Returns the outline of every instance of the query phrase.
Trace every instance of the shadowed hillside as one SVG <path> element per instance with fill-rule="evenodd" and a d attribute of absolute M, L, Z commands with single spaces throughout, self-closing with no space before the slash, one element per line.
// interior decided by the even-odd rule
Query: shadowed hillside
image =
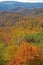
<path fill-rule="evenodd" d="M 9 11 L 21 14 L 22 15 L 34 16 L 37 16 L 42 15 L 43 17 L 43 8 L 32 8 L 28 9 L 21 7 L 16 7 L 18 8 L 14 8 L 10 10 Z"/>

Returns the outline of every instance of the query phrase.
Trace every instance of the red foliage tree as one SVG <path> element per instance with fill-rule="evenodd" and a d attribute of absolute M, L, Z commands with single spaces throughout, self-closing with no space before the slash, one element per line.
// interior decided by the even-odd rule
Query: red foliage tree
<path fill-rule="evenodd" d="M 12 37 L 9 36 L 5 37 L 5 43 L 9 44 L 8 43 L 10 42 L 11 38 Z"/>

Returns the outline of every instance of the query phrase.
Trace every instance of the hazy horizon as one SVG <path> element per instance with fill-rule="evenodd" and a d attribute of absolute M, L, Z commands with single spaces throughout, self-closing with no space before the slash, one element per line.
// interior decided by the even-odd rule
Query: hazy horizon
<path fill-rule="evenodd" d="M 26 2 L 29 3 L 27 2 L 34 3 L 43 3 L 43 0 L 22 0 L 24 1 L 20 0 L 0 0 L 0 2 L 5 1 L 13 1 L 22 2 Z"/>

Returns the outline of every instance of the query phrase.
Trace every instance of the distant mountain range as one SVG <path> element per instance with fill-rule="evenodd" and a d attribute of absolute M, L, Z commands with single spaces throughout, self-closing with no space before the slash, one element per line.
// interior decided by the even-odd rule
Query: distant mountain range
<path fill-rule="evenodd" d="M 23 8 L 27 9 L 34 8 L 43 8 L 43 3 L 26 3 L 13 1 L 2 1 L 4 2 L 0 2 L 0 11 L 17 11 L 19 7 L 20 8 L 21 7 L 23 11 Z M 15 8 L 16 8 L 16 9 L 15 10 Z"/>
<path fill-rule="evenodd" d="M 0 15 L 3 15 L 6 11 L 7 12 L 12 12 L 17 14 L 17 13 L 21 15 L 31 16 L 34 17 L 32 16 L 37 16 L 42 15 L 43 17 L 43 3 L 26 3 L 13 1 L 2 1 L 4 2 L 0 2 Z M 2 14 L 2 13 L 3 13 L 3 14 Z"/>
<path fill-rule="evenodd" d="M 11 25 L 15 25 L 16 26 L 16 23 L 18 23 L 19 21 L 27 20 L 27 17 L 35 18 L 34 17 L 37 18 L 38 17 L 40 18 L 40 15 L 42 18 L 43 19 L 43 3 L 22 3 L 22 2 L 15 2 L 15 1 L 4 1 L 4 2 L 0 2 L 0 27 L 11 26 Z M 18 25 L 18 24 L 17 25 Z"/>

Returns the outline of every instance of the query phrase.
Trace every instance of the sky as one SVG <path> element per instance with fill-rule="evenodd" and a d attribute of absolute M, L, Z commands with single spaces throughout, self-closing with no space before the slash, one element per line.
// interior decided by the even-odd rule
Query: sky
<path fill-rule="evenodd" d="M 25 2 L 43 2 L 43 0 L 0 0 L 0 2 L 3 1 L 14 1 Z"/>

